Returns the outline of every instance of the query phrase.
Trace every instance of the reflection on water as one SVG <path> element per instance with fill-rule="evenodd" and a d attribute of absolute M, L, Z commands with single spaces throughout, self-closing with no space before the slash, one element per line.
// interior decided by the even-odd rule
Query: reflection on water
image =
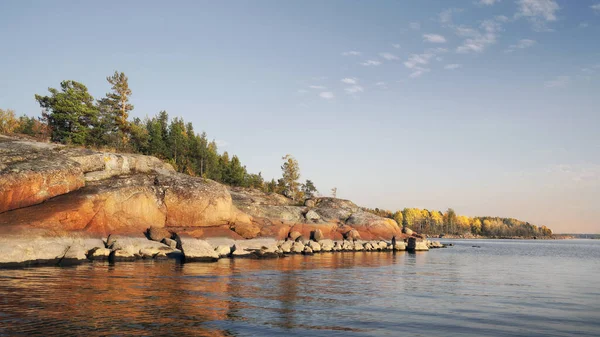
<path fill-rule="evenodd" d="M 0 334 L 85 335 L 123 335 L 275 336 L 282 335 L 396 336 L 400 334 L 545 335 L 592 334 L 600 330 L 600 290 L 596 285 L 600 272 L 600 245 L 575 245 L 576 249 L 589 250 L 587 259 L 581 260 L 564 253 L 562 243 L 552 243 L 546 255 L 529 252 L 542 249 L 535 242 L 520 246 L 512 242 L 479 242 L 482 248 L 478 250 L 460 242 L 454 248 L 413 254 L 360 252 L 295 256 L 275 260 L 224 259 L 214 263 L 195 263 L 176 265 L 171 261 L 122 263 L 114 265 L 97 263 L 69 268 L 39 268 L 23 270 L 0 270 Z"/>

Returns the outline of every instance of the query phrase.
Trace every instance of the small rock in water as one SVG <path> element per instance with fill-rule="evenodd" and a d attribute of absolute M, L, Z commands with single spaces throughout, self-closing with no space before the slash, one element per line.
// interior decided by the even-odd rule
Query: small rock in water
<path fill-rule="evenodd" d="M 304 251 L 305 245 L 300 242 L 295 242 L 292 247 L 291 251 L 294 253 L 302 253 Z"/>
<path fill-rule="evenodd" d="M 225 257 L 230 255 L 231 253 L 231 247 L 227 245 L 220 245 L 215 248 L 215 252 L 220 256 L 218 257 Z"/>

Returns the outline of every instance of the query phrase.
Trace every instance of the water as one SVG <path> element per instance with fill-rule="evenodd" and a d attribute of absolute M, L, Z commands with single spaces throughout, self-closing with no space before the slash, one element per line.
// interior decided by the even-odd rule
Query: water
<path fill-rule="evenodd" d="M 68 268 L 37 268 L 21 270 L 0 270 L 0 335 L 22 334 L 51 336 L 84 335 L 185 335 L 208 336 L 391 336 L 407 335 L 538 336 L 600 335 L 600 241 L 582 240 L 556 241 L 446 240 L 455 243 L 454 247 L 418 253 L 327 253 L 310 257 L 298 256 L 272 260 L 227 259 L 214 263 L 175 264 L 171 261 L 122 263 L 112 265 L 97 263 Z"/>

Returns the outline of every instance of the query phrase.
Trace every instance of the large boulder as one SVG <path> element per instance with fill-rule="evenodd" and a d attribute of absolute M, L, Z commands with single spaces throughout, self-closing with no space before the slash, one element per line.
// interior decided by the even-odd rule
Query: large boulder
<path fill-rule="evenodd" d="M 408 240 L 407 250 L 410 251 L 427 251 L 430 249 L 429 248 L 426 243 L 425 240 L 418 238 L 414 237 L 410 237 Z"/>
<path fill-rule="evenodd" d="M 322 251 L 329 252 L 333 250 L 335 245 L 332 239 L 323 239 L 319 241 L 319 242 Z"/>
<path fill-rule="evenodd" d="M 214 249 L 207 241 L 188 237 L 182 237 L 181 240 L 184 258 L 184 262 L 212 262 L 218 260 L 219 255 Z"/>
<path fill-rule="evenodd" d="M 324 236 L 322 231 L 320 230 L 322 229 L 314 229 L 316 230 L 312 231 L 311 237 L 314 241 L 319 242 L 319 241 L 324 239 Z"/>
<path fill-rule="evenodd" d="M 146 233 L 147 239 L 155 241 L 162 242 L 163 239 L 171 237 L 171 233 L 166 229 L 162 227 L 161 227 L 152 226 L 147 229 Z"/>
<path fill-rule="evenodd" d="M 95 247 L 103 247 L 101 239 L 95 239 L 64 237 L 20 237 L 2 236 L 0 239 L 0 267 L 23 266 L 48 265 L 67 264 L 79 263 L 87 261 L 86 252 Z"/>
<path fill-rule="evenodd" d="M 302 253 L 304 250 L 305 246 L 303 243 L 299 242 L 294 242 L 293 247 L 292 245 L 291 252 L 294 253 Z"/>
<path fill-rule="evenodd" d="M 345 233 L 344 234 L 344 239 L 347 240 L 352 240 L 352 241 L 361 239 L 360 233 L 355 229 L 352 229 Z"/>
<path fill-rule="evenodd" d="M 242 237 L 246 239 L 251 239 L 255 238 L 260 234 L 261 230 L 261 229 L 258 225 L 254 223 L 250 223 L 242 222 L 243 223 L 239 223 L 232 225 L 231 229 Z"/>

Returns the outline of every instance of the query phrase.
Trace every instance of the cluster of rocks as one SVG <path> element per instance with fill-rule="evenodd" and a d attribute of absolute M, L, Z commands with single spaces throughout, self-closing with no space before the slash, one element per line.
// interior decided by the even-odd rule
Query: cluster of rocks
<path fill-rule="evenodd" d="M 310 238 L 306 239 L 298 232 L 290 232 L 285 240 L 277 240 L 273 238 L 266 238 L 246 240 L 236 240 L 225 238 L 217 238 L 205 240 L 188 237 L 181 237 L 173 232 L 151 227 L 145 232 L 146 238 L 115 235 L 109 235 L 106 239 L 49 237 L 1 240 L 0 267 L 16 267 L 42 265 L 68 265 L 82 263 L 88 261 L 101 261 L 118 262 L 122 261 L 175 259 L 179 262 L 207 262 L 216 261 L 221 258 L 274 258 L 292 254 L 310 255 L 323 252 L 391 251 L 426 251 L 432 248 L 443 248 L 442 244 L 415 237 L 411 237 L 406 240 L 363 240 L 350 233 L 342 240 L 325 239 L 318 230 L 312 232 Z"/>

